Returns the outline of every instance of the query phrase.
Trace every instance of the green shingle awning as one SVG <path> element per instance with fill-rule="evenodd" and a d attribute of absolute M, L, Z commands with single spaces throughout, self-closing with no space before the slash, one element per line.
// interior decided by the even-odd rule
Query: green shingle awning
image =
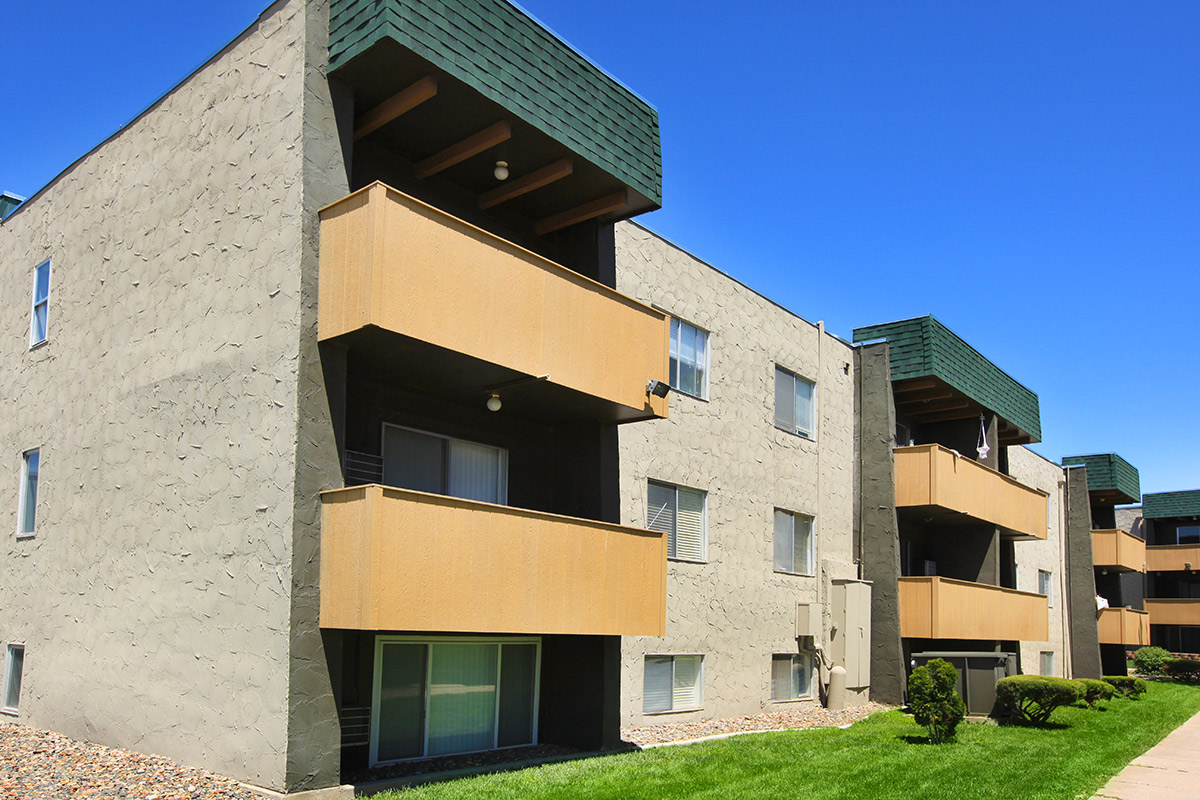
<path fill-rule="evenodd" d="M 1064 457 L 1062 461 L 1064 466 L 1084 465 L 1087 469 L 1089 494 L 1094 502 L 1101 502 L 1109 504 L 1126 504 L 1139 502 L 1141 498 L 1140 489 L 1140 478 L 1138 470 L 1118 455 L 1113 453 Z"/>
<path fill-rule="evenodd" d="M 1200 489 L 1170 492 L 1145 494 L 1142 499 L 1142 514 L 1144 518 L 1153 519 L 1200 516 Z"/>
<path fill-rule="evenodd" d="M 884 339 L 889 342 L 892 382 L 921 378 L 937 379 L 999 417 L 1017 430 L 1009 435 L 1010 442 L 1040 442 L 1040 413 L 1038 396 L 1004 372 L 932 316 L 917 318 L 858 328 L 853 331 L 853 342 L 858 343 Z"/>

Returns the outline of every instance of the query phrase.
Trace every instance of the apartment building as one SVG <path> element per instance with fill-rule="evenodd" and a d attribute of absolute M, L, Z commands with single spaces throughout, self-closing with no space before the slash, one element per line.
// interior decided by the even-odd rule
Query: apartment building
<path fill-rule="evenodd" d="M 660 205 L 661 161 L 656 111 L 511 4 L 498 0 L 280 0 L 209 62 L 7 216 L 0 231 L 3 404 L 0 440 L 20 502 L 4 504 L 12 531 L 0 551 L 0 638 L 6 649 L 4 712 L 16 721 L 107 744 L 150 751 L 286 792 L 333 785 L 370 767 L 412 758 L 545 742 L 599 749 L 619 741 L 621 636 L 664 633 L 668 536 L 621 523 L 619 427 L 668 417 L 669 316 L 614 289 L 614 223 Z"/>
<path fill-rule="evenodd" d="M 1140 526 L 1137 533 L 1118 524 L 1119 505 L 1141 502 L 1140 477 L 1137 469 L 1114 452 L 1067 457 L 1062 460 L 1065 467 L 1086 467 L 1090 510 L 1093 525 L 1092 538 L 1093 565 L 1098 607 L 1098 629 L 1103 675 L 1122 675 L 1127 673 L 1127 651 L 1150 644 L 1150 617 L 1144 606 L 1147 551 Z"/>
<path fill-rule="evenodd" d="M 671 417 L 619 429 L 622 523 L 665 531 L 669 539 L 665 636 L 623 638 L 622 721 L 628 726 L 747 715 L 790 708 L 789 703 L 820 703 L 833 666 L 846 669 L 846 696 L 834 702 L 866 702 L 869 682 L 869 585 L 861 581 L 854 550 L 856 480 L 856 349 L 635 223 L 622 223 L 615 228 L 617 289 L 671 315 Z"/>
<path fill-rule="evenodd" d="M 1091 574 L 1090 527 L 1082 482 L 1020 446 L 1041 440 L 1039 398 L 931 316 L 855 329 L 854 340 L 862 345 L 862 436 L 863 577 L 872 582 L 872 697 L 899 703 L 910 668 L 938 656 L 956 663 L 962 675 L 960 690 L 971 713 L 987 714 L 993 709 L 995 680 L 1020 670 L 1077 676 L 1099 675 Z M 1051 612 L 1054 600 L 1066 607 Z"/>
<path fill-rule="evenodd" d="M 1117 509 L 1117 525 L 1144 539 L 1146 576 L 1144 602 L 1149 624 L 1149 643 L 1180 653 L 1200 653 L 1200 557 L 1200 489 L 1144 494 L 1141 507 Z"/>

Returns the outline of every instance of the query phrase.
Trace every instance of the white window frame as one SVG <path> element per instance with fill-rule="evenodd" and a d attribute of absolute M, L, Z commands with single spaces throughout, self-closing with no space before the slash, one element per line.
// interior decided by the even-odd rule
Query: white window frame
<path fill-rule="evenodd" d="M 1040 651 L 1039 656 L 1039 672 L 1044 676 L 1053 676 L 1056 668 L 1055 661 L 1055 651 Z M 1047 660 L 1049 663 L 1049 672 L 1046 668 Z"/>
<path fill-rule="evenodd" d="M 4 675 L 2 687 L 3 693 L 0 697 L 0 703 L 7 700 L 12 689 L 11 684 L 14 675 L 13 666 L 15 650 L 20 650 L 23 657 L 25 652 L 25 643 L 7 643 L 6 649 Z M 4 704 L 0 709 L 0 713 L 16 716 L 18 713 L 21 685 L 19 681 L 16 688 L 17 705 L 11 706 Z M 24 671 L 22 667 L 22 676 Z"/>
<path fill-rule="evenodd" d="M 706 491 L 682 486 L 665 481 L 653 479 L 648 479 L 646 484 L 647 488 L 646 500 L 647 516 L 646 528 L 652 530 L 659 530 L 668 535 L 668 560 L 690 563 L 708 563 L 709 547 L 708 494 Z M 702 503 L 701 520 L 701 556 L 696 559 L 675 555 L 671 555 L 672 549 L 677 552 L 679 504 L 679 495 L 681 491 L 699 495 Z M 671 530 L 663 531 L 652 526 L 655 520 L 651 516 L 652 511 L 649 496 L 649 488 L 651 484 L 674 490 L 674 496 L 675 508 L 673 518 L 675 522 Z"/>
<path fill-rule="evenodd" d="M 32 349 L 48 342 L 49 324 L 48 309 L 52 275 L 51 259 L 46 259 L 35 267 L 33 271 L 33 285 L 31 291 L 30 320 L 29 327 L 29 348 Z M 35 339 L 37 310 L 41 306 L 45 306 L 46 320 L 44 335 L 41 339 Z M 44 298 L 38 299 L 38 272 L 43 266 L 46 268 L 47 280 L 46 294 Z"/>
<path fill-rule="evenodd" d="M 376 636 L 373 672 L 369 748 L 369 762 L 371 767 L 419 760 L 432 757 L 428 755 L 429 737 L 429 713 L 432 694 L 429 690 L 432 670 L 432 646 L 439 644 L 536 644 L 532 720 L 532 743 L 490 748 L 468 752 L 484 752 L 536 745 L 539 741 L 538 721 L 540 709 L 541 636 L 466 636 L 462 637 Z M 383 646 L 390 643 L 423 644 L 430 647 L 425 664 L 422 756 L 385 761 L 378 761 L 378 755 Z M 504 647 L 499 647 L 497 661 L 496 724 L 493 734 L 493 743 L 497 741 L 499 730 L 499 710 L 501 687 L 499 683 Z M 448 757 L 468 754 L 464 753 L 442 754 Z"/>
<path fill-rule="evenodd" d="M 703 710 L 705 697 L 706 659 L 704 654 L 694 653 L 647 653 L 643 660 L 643 715 L 650 716 L 668 714 L 693 712 Z M 674 687 L 676 660 L 682 658 L 693 658 L 698 659 L 699 664 L 696 674 L 696 691 L 697 705 L 684 708 L 677 708 L 673 706 L 674 700 L 672 691 L 672 706 L 666 709 L 651 711 L 645 710 L 645 666 L 651 658 L 657 659 L 670 658 L 672 667 L 672 687 Z"/>
<path fill-rule="evenodd" d="M 680 318 L 671 315 L 669 366 L 674 366 L 674 376 L 669 378 L 669 383 L 672 389 L 678 393 L 699 399 L 707 401 L 709 397 L 710 379 L 710 331 Z M 702 352 L 698 354 L 698 366 L 703 369 L 703 384 L 698 387 L 700 392 L 696 394 L 678 386 L 680 370 L 679 366 L 681 346 L 681 338 L 684 332 L 684 325 L 703 336 L 703 343 Z"/>
<path fill-rule="evenodd" d="M 775 364 L 774 369 L 772 389 L 774 393 L 774 410 L 772 418 L 774 426 L 778 429 L 793 435 L 810 440 L 816 440 L 818 431 L 818 421 L 819 417 L 817 383 L 779 364 Z M 778 385 L 780 372 L 793 378 L 793 397 L 791 427 L 786 427 L 780 424 L 780 417 L 777 400 L 778 396 Z M 811 395 L 809 404 L 810 416 L 807 432 L 798 425 L 796 418 L 795 387 L 801 382 L 808 384 L 811 388 Z"/>
<path fill-rule="evenodd" d="M 814 688 L 816 667 L 813 653 L 809 652 L 795 653 L 773 654 L 771 658 L 771 672 L 770 677 L 771 703 L 783 703 L 810 700 L 815 698 Z M 788 659 L 793 663 L 798 659 L 807 659 L 808 690 L 806 694 L 801 694 L 793 697 L 777 698 L 774 693 L 775 685 L 773 673 L 775 660 Z"/>
<path fill-rule="evenodd" d="M 508 505 L 508 491 L 509 453 L 507 448 L 501 447 L 484 442 L 480 442 L 446 435 L 413 427 L 384 422 L 382 425 L 379 449 L 381 462 L 381 479 L 387 468 L 384 458 L 386 437 L 388 428 L 400 429 L 443 440 L 448 443 L 455 442 L 492 448 L 499 452 L 498 479 L 497 496 L 499 500 L 499 505 Z M 449 475 L 446 471 L 449 467 L 449 460 L 447 451 L 442 480 L 443 491 L 438 493 L 443 496 L 452 496 L 445 491 L 449 481 Z M 482 502 L 471 499 L 470 502 Z"/>
<path fill-rule="evenodd" d="M 1048 603 L 1049 607 L 1054 607 L 1054 592 L 1053 573 L 1046 570 L 1038 569 L 1038 593 L 1043 594 L 1048 598 Z"/>
<path fill-rule="evenodd" d="M 18 539 L 25 539 L 32 538 L 36 535 L 37 519 L 37 494 L 41 487 L 40 475 L 41 471 L 41 448 L 37 447 L 21 452 L 21 474 L 19 488 L 17 524 L 16 535 Z M 27 511 L 27 503 L 28 487 L 30 476 L 30 458 L 35 454 L 38 458 L 38 485 L 33 500 L 34 504 L 33 515 L 33 527 L 29 530 L 24 530 L 24 523 Z"/>
<path fill-rule="evenodd" d="M 774 508 L 772 515 L 772 564 L 774 572 L 778 574 L 793 575 L 811 577 L 815 575 L 816 555 L 816 543 L 817 533 L 815 516 L 780 508 Z M 775 563 L 775 513 L 784 513 L 792 519 L 792 545 L 789 551 L 793 553 L 792 570 L 780 569 Z M 811 572 L 803 572 L 795 571 L 794 553 L 795 523 L 797 518 L 808 520 L 809 526 L 809 536 L 808 559 Z"/>

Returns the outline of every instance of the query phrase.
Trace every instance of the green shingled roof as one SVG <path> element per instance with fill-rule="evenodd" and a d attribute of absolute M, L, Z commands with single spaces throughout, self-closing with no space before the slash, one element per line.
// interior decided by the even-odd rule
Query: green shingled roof
<path fill-rule="evenodd" d="M 893 381 L 930 376 L 938 378 L 1023 431 L 1035 441 L 1040 441 L 1040 413 L 1038 395 L 1013 379 L 932 316 L 918 318 L 859 328 L 853 330 L 853 341 L 857 343 L 887 338 L 890 346 L 891 373 Z"/>
<path fill-rule="evenodd" d="M 1170 492 L 1145 494 L 1142 499 L 1142 517 L 1151 519 L 1158 518 L 1185 517 L 1200 516 L 1200 489 Z"/>
<path fill-rule="evenodd" d="M 1064 457 L 1062 461 L 1064 466 L 1083 465 L 1087 468 L 1089 492 L 1114 492 L 1125 496 L 1118 502 L 1127 503 L 1135 503 L 1140 501 L 1140 478 L 1138 470 L 1118 455 L 1113 453 Z"/>
<path fill-rule="evenodd" d="M 332 0 L 330 11 L 330 73 L 387 36 L 441 68 L 633 188 L 661 206 L 661 151 L 657 111 L 507 0 Z"/>

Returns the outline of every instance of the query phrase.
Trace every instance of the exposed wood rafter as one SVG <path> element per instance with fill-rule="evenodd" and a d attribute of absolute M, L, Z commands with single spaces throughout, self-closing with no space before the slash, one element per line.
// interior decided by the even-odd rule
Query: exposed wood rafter
<path fill-rule="evenodd" d="M 894 388 L 895 394 L 907 393 L 935 388 L 938 384 L 938 380 L 934 378 L 927 378 L 925 379 L 913 379 L 903 382 L 897 382 Z"/>
<path fill-rule="evenodd" d="M 945 421 L 965 419 L 969 419 L 977 416 L 979 412 L 978 407 L 955 410 L 950 410 L 923 412 L 911 415 L 911 418 L 917 421 Z"/>
<path fill-rule="evenodd" d="M 355 122 L 354 139 L 359 140 L 435 96 L 438 90 L 436 77 L 425 76 L 398 93 L 358 117 Z"/>
<path fill-rule="evenodd" d="M 511 138 L 511 125 L 503 121 L 494 124 L 417 163 L 414 169 L 414 176 L 419 179 L 425 179 L 480 153 L 485 151 Z"/>
<path fill-rule="evenodd" d="M 535 233 L 540 236 L 620 209 L 628 205 L 628 190 L 623 189 L 571 209 L 543 219 L 537 222 L 534 227 Z"/>
<path fill-rule="evenodd" d="M 495 206 L 545 186 L 568 176 L 573 173 L 573 162 L 569 159 L 560 159 L 532 172 L 509 181 L 495 189 L 483 193 L 479 199 L 479 208 L 486 209 Z"/>
<path fill-rule="evenodd" d="M 949 391 L 930 394 L 923 394 L 919 396 L 906 396 L 895 399 L 897 405 L 920 407 L 919 406 L 935 401 L 951 399 L 956 397 L 956 393 Z"/>

